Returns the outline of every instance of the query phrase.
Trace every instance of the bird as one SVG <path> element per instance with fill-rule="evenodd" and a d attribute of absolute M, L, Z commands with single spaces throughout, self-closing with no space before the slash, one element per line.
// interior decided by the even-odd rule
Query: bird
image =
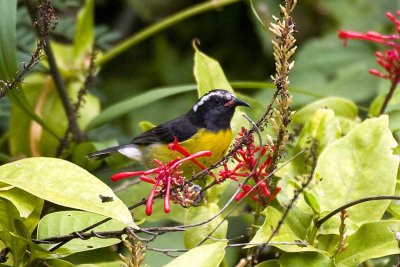
<path fill-rule="evenodd" d="M 183 115 L 159 125 L 135 137 L 130 143 L 112 147 L 97 151 L 88 155 L 88 158 L 95 159 L 102 159 L 116 153 L 122 154 L 126 157 L 149 167 L 153 165 L 154 159 L 164 163 L 182 156 L 179 152 L 172 151 L 168 148 L 168 144 L 172 143 L 177 139 L 180 145 L 191 154 L 201 151 L 212 151 L 212 156 L 205 158 L 197 159 L 206 168 L 217 161 L 225 155 L 232 141 L 232 132 L 230 124 L 235 111 L 236 107 L 241 106 L 250 107 L 250 105 L 236 97 L 229 91 L 222 89 L 214 89 L 203 95 L 193 106 L 188 112 Z M 198 171 L 200 168 L 191 162 L 185 162 L 181 167 L 182 171 L 187 173 Z"/>

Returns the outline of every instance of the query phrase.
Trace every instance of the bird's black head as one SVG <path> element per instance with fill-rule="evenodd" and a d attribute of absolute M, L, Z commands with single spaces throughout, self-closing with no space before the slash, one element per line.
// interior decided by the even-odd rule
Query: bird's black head
<path fill-rule="evenodd" d="M 233 116 L 236 106 L 245 106 L 250 107 L 250 105 L 245 102 L 241 100 L 236 98 L 231 92 L 224 90 L 220 89 L 216 89 L 209 92 L 201 97 L 188 113 L 189 118 L 196 126 L 207 129 L 212 131 L 216 131 L 224 129 L 229 129 L 231 120 Z"/>

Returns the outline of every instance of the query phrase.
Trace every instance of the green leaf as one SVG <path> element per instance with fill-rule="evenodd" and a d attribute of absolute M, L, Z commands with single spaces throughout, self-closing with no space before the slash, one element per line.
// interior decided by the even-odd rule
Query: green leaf
<path fill-rule="evenodd" d="M 367 120 L 353 129 L 344 137 L 328 146 L 321 154 L 318 161 L 316 169 L 316 174 L 322 178 L 315 187 L 316 195 L 322 211 L 330 211 L 350 201 L 369 196 L 384 195 L 391 195 L 394 193 L 399 157 L 394 155 L 392 150 L 397 144 L 388 128 L 388 116 L 380 116 L 382 117 Z M 359 225 L 363 223 L 379 220 L 382 216 L 389 205 L 391 201 L 373 201 L 354 206 L 348 209 L 351 221 Z"/>
<path fill-rule="evenodd" d="M 303 193 L 304 197 L 304 199 L 306 202 L 312 209 L 314 213 L 314 214 L 318 215 L 320 212 L 320 207 L 318 202 L 314 194 L 305 190 Z"/>
<path fill-rule="evenodd" d="M 86 129 L 89 130 L 100 126 L 110 121 L 126 114 L 138 108 L 145 106 L 158 100 L 167 97 L 180 93 L 190 91 L 195 89 L 195 86 L 191 85 L 185 85 L 181 86 L 155 89 L 122 101 L 109 107 L 104 110 L 92 120 L 89 124 Z"/>
<path fill-rule="evenodd" d="M 106 217 L 88 212 L 76 211 L 62 211 L 48 214 L 39 222 L 37 233 L 37 238 L 42 239 L 69 234 L 83 229 L 106 218 Z M 72 240 L 63 246 L 64 249 L 68 249 L 72 253 L 96 249 L 113 245 L 121 242 L 121 240 L 117 238 L 108 238 L 102 239 L 95 237 L 87 240 L 82 240 L 78 238 Z M 115 220 L 111 220 L 93 229 L 94 232 L 107 231 L 118 231 L 124 229 L 125 225 Z M 55 245 L 40 245 L 46 249 L 48 249 Z"/>
<path fill-rule="evenodd" d="M 122 201 L 113 193 L 111 189 L 97 178 L 85 170 L 67 161 L 53 158 L 44 158 L 39 157 L 25 159 L 0 166 L 0 181 L 15 186 L 36 196 L 60 205 L 83 210 L 107 216 L 122 222 L 127 225 L 136 226 L 133 222 L 132 217 L 129 211 Z M 103 203 L 101 196 L 113 197 L 113 201 Z"/>
<path fill-rule="evenodd" d="M 21 218 L 28 218 L 34 211 L 38 205 L 43 204 L 43 201 L 39 198 L 22 190 L 18 188 L 12 188 L 12 189 L 4 191 L 0 191 L 0 198 L 3 198 L 8 200 L 13 203 L 13 204 L 17 209 Z"/>
<path fill-rule="evenodd" d="M 264 243 L 269 239 L 272 234 L 272 232 L 277 226 L 282 217 L 282 213 L 270 206 L 271 207 L 266 208 L 262 213 L 266 218 L 263 224 L 256 234 L 250 242 L 251 243 Z M 270 242 L 293 242 L 301 240 L 292 230 L 286 222 L 281 226 L 278 234 L 272 238 Z M 293 252 L 316 251 L 316 249 L 309 245 L 305 246 L 293 245 L 272 245 L 286 252 Z M 251 245 L 244 247 L 247 248 L 252 247 Z"/>
<path fill-rule="evenodd" d="M 22 155 L 26 157 L 32 156 L 30 142 L 30 133 L 30 128 L 32 125 L 32 118 L 18 105 L 14 104 L 11 109 L 10 126 L 9 130 L 10 132 L 9 143 L 10 151 L 12 156 L 17 157 Z M 42 88 L 44 82 L 42 74 L 34 74 L 29 76 L 25 79 L 25 83 L 18 93 L 20 94 L 23 93 L 29 102 L 29 105 L 33 105 L 38 98 L 40 94 L 40 88 Z M 15 101 L 19 101 L 14 95 L 15 100 Z M 24 88 L 27 88 L 26 94 Z"/>
<path fill-rule="evenodd" d="M 332 110 L 328 109 L 321 109 L 316 110 L 310 114 L 297 140 L 294 148 L 291 154 L 295 154 L 305 149 L 305 152 L 293 159 L 290 163 L 279 170 L 276 174 L 276 176 L 289 178 L 297 180 L 300 175 L 308 176 L 311 171 L 311 156 L 309 150 L 314 139 L 317 141 L 317 154 L 319 155 L 327 145 L 337 140 L 341 137 L 341 129 L 338 118 L 337 118 Z"/>
<path fill-rule="evenodd" d="M 36 228 L 39 221 L 40 221 L 40 217 L 43 209 L 44 202 L 42 199 L 38 199 L 40 200 L 38 204 L 32 212 L 26 219 L 22 220 L 30 235 L 31 234 L 32 234 Z M 25 192 L 24 192 L 25 194 L 27 193 Z"/>
<path fill-rule="evenodd" d="M 209 91 L 215 89 L 223 89 L 229 91 L 233 93 L 233 90 L 224 73 L 219 63 L 219 62 L 203 53 L 198 49 L 195 43 L 193 43 L 193 47 L 195 51 L 194 60 L 195 63 L 194 68 L 194 73 L 198 87 L 199 97 L 205 94 Z"/>
<path fill-rule="evenodd" d="M 352 235 L 347 238 L 347 247 L 343 252 L 338 254 L 335 258 L 337 265 L 341 267 L 349 266 L 355 266 L 363 262 L 368 259 L 381 257 L 400 253 L 398 242 L 395 237 L 395 233 L 399 232 L 400 226 L 400 221 L 389 220 L 391 221 L 381 221 L 364 224 Z"/>
<path fill-rule="evenodd" d="M 304 199 L 302 193 L 292 207 L 286 218 L 285 222 L 294 234 L 300 239 L 304 240 L 307 238 L 309 229 L 312 223 L 312 220 L 314 215 L 313 211 Z M 302 186 L 296 183 L 292 183 L 289 179 L 285 178 L 280 180 L 277 185 L 282 188 L 277 198 L 279 202 L 282 207 L 287 207 L 290 203 L 294 196 L 295 190 L 298 190 L 298 186 Z"/>
<path fill-rule="evenodd" d="M 351 101 L 345 98 L 335 97 L 330 97 L 328 98 L 320 99 L 302 108 L 295 113 L 292 118 L 293 123 L 301 124 L 305 124 L 309 119 L 317 110 L 322 109 L 328 109 L 333 110 L 336 116 L 341 118 L 345 118 L 353 120 L 357 118 L 358 110 L 357 106 Z"/>
<path fill-rule="evenodd" d="M 226 221 L 222 222 L 224 217 L 219 216 L 208 223 L 197 227 L 193 227 L 186 230 L 184 234 L 184 239 L 185 247 L 190 249 L 195 247 L 215 229 L 219 225 L 218 229 L 210 236 L 219 239 L 225 239 L 227 234 L 228 222 Z M 185 225 L 189 225 L 199 223 L 207 220 L 219 212 L 220 210 L 217 204 L 211 203 L 205 206 L 193 207 L 189 208 L 186 214 L 185 219 Z M 210 239 L 203 243 L 206 243 L 204 244 L 216 242 Z"/>
<path fill-rule="evenodd" d="M 17 0 L 0 0 L 0 40 L 3 40 L 0 43 L 0 80 L 8 80 L 12 78 L 15 74 L 17 70 L 16 61 L 16 28 L 17 6 Z"/>
<path fill-rule="evenodd" d="M 309 120 L 304 126 L 299 137 L 297 145 L 300 148 L 305 148 L 310 147 L 311 140 L 315 140 L 318 142 L 317 153 L 320 154 L 326 146 L 334 141 L 338 140 L 341 136 L 341 131 L 340 127 L 339 122 L 335 117 L 335 115 L 333 111 L 329 109 L 318 109 L 311 115 Z"/>
<path fill-rule="evenodd" d="M 198 267 L 216 267 L 220 266 L 220 264 L 225 254 L 225 248 L 228 242 L 215 242 L 217 243 L 208 244 L 196 247 L 183 254 L 166 265 L 166 267 L 185 267 L 189 266 Z"/>
<path fill-rule="evenodd" d="M 1 242 L 3 242 L 5 246 L 11 248 L 11 253 L 13 257 L 10 257 L 7 263 L 13 263 L 13 266 L 19 266 L 20 262 L 23 260 L 26 248 L 26 242 L 14 237 L 9 233 L 15 232 L 19 232 L 16 226 L 15 221 L 19 220 L 18 212 L 12 203 L 7 200 L 0 198 L 0 248 L 1 246 Z"/>
<path fill-rule="evenodd" d="M 74 40 L 74 46 L 73 55 L 76 62 L 82 62 L 83 59 L 92 48 L 94 40 L 94 0 L 86 0 L 84 5 L 79 12 L 77 17 L 76 30 Z"/>
<path fill-rule="evenodd" d="M 26 95 L 24 90 L 13 90 L 7 95 L 13 104 L 13 109 L 16 108 L 20 109 L 23 113 L 21 113 L 25 115 L 36 122 L 46 130 L 50 135 L 56 139 L 60 139 L 59 135 L 42 119 L 35 113 Z"/>
<path fill-rule="evenodd" d="M 294 267 L 292 266 L 301 267 L 332 267 L 336 266 L 333 260 L 329 258 L 329 257 L 318 252 L 304 252 L 302 253 L 283 253 L 281 257 L 279 259 L 280 265 L 282 267 Z M 356 265 L 351 265 L 354 266 Z"/>
<path fill-rule="evenodd" d="M 52 129 L 57 129 L 56 132 L 59 136 L 63 136 L 67 128 L 68 122 L 64 107 L 58 93 L 55 88 L 55 86 L 52 82 L 48 87 L 43 88 L 41 97 L 44 95 L 42 99 L 44 103 L 41 109 L 42 117 Z M 84 129 L 86 127 L 90 120 L 97 116 L 100 111 L 100 106 L 99 101 L 93 94 L 87 94 L 85 96 L 79 112 L 78 124 L 80 129 Z M 59 141 L 51 136 L 47 132 L 43 132 L 40 136 L 40 146 L 39 151 L 41 156 L 55 156 L 57 148 L 59 145 Z M 80 82 L 71 82 L 66 83 L 66 89 L 71 102 L 77 101 L 77 96 L 82 85 Z M 47 88 L 49 91 L 47 94 L 44 92 Z"/>

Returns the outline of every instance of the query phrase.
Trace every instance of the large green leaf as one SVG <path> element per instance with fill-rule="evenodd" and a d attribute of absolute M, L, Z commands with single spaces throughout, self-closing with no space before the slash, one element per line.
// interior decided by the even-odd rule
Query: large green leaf
<path fill-rule="evenodd" d="M 293 266 L 300 267 L 332 267 L 336 266 L 333 260 L 329 258 L 329 257 L 318 252 L 304 252 L 302 253 L 283 253 L 281 257 L 279 258 L 280 266 L 283 267 L 295 267 Z"/>
<path fill-rule="evenodd" d="M 194 73 L 197 83 L 198 87 L 199 97 L 203 95 L 209 91 L 213 89 L 222 89 L 234 92 L 226 77 L 218 61 L 208 56 L 200 51 L 195 44 L 193 46 L 195 50 L 194 59 L 195 64 L 194 69 Z"/>
<path fill-rule="evenodd" d="M 43 239 L 72 233 L 83 229 L 106 218 L 106 217 L 88 212 L 76 211 L 64 211 L 60 212 L 51 213 L 42 218 L 38 225 L 37 236 L 38 239 Z M 117 238 L 110 238 L 102 239 L 94 237 L 87 240 L 82 240 L 78 238 L 72 240 L 62 247 L 67 249 L 72 253 L 100 248 L 103 247 L 107 247 L 121 242 L 121 240 Z M 122 230 L 126 225 L 114 220 L 111 220 L 93 229 L 93 231 L 99 232 L 102 231 L 115 231 Z M 48 249 L 54 245 L 41 245 L 45 248 Z"/>
<path fill-rule="evenodd" d="M 85 170 L 76 165 L 64 160 L 53 158 L 39 158 L 28 158 L 4 165 L 0 167 L 0 181 L 15 186 L 36 196 L 57 204 L 87 211 L 113 218 L 126 224 L 126 225 L 135 226 L 129 211 L 122 201 L 115 195 L 111 189 L 97 178 Z M 103 196 L 112 198 L 114 200 L 107 202 L 102 202 Z"/>
<path fill-rule="evenodd" d="M 189 248 L 189 249 L 194 247 L 197 245 L 213 231 L 214 231 L 211 237 L 219 239 L 225 239 L 227 234 L 228 222 L 226 221 L 222 222 L 223 219 L 221 215 L 208 223 L 197 227 L 187 229 L 184 234 L 184 239 L 185 247 Z M 185 219 L 185 225 L 189 225 L 199 223 L 207 220 L 219 212 L 220 210 L 217 204 L 211 203 L 204 206 L 190 208 L 187 213 Z M 204 244 L 215 242 L 215 241 L 209 239 Z M 215 232 L 215 228 L 221 223 Z"/>
<path fill-rule="evenodd" d="M 347 245 L 344 251 L 338 254 L 335 258 L 337 266 L 344 267 L 356 266 L 368 259 L 381 257 L 394 254 L 399 254 L 400 250 L 395 235 L 400 230 L 400 221 L 391 221 L 381 221 L 364 224 L 352 235 L 346 240 Z"/>
<path fill-rule="evenodd" d="M 271 207 L 266 208 L 262 213 L 266 218 L 263 224 L 256 234 L 250 242 L 251 243 L 263 243 L 267 241 L 271 236 L 274 228 L 276 228 L 282 217 L 282 213 L 270 206 Z M 271 239 L 271 242 L 293 242 L 301 240 L 292 230 L 287 223 L 283 223 L 280 229 L 278 234 Z M 272 245 L 284 251 L 289 252 L 295 252 L 316 251 L 316 249 L 309 245 L 305 246 L 291 245 Z M 250 246 L 246 246 L 245 248 L 252 247 Z"/>
<path fill-rule="evenodd" d="M 196 267 L 216 267 L 220 266 L 220 264 L 225 254 L 225 248 L 227 244 L 226 242 L 215 242 L 217 243 L 208 244 L 204 245 L 194 248 L 183 254 L 166 265 L 166 267 L 185 267 L 189 266 Z"/>
<path fill-rule="evenodd" d="M 149 104 L 163 98 L 188 91 L 195 90 L 195 85 L 184 85 L 180 86 L 164 88 L 155 89 L 122 101 L 109 107 L 104 110 L 97 116 L 91 121 L 87 127 L 88 130 L 98 127 L 131 111 Z"/>
<path fill-rule="evenodd" d="M 317 194 L 319 204 L 321 208 L 321 212 L 330 211 L 350 201 L 369 196 L 384 195 L 391 195 L 394 193 L 399 157 L 394 155 L 392 150 L 397 144 L 388 128 L 388 116 L 381 117 L 367 120 L 353 129 L 344 137 L 328 146 L 322 153 L 319 158 L 316 169 L 316 176 L 322 178 L 314 188 Z M 375 201 L 357 205 L 348 209 L 350 216 L 350 220 L 357 224 L 380 220 L 391 201 Z"/>

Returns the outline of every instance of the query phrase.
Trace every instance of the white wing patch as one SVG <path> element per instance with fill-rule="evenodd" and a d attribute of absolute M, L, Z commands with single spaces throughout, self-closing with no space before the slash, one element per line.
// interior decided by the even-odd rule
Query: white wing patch
<path fill-rule="evenodd" d="M 119 153 L 131 159 L 142 162 L 143 160 L 143 155 L 139 148 L 132 146 L 130 147 L 125 147 L 118 150 Z"/>
<path fill-rule="evenodd" d="M 223 90 L 217 90 L 212 92 L 211 92 L 201 97 L 197 103 L 192 108 L 194 112 L 196 112 L 199 106 L 203 105 L 206 102 L 212 97 L 214 96 L 218 96 L 230 100 L 234 97 L 230 92 Z"/>

